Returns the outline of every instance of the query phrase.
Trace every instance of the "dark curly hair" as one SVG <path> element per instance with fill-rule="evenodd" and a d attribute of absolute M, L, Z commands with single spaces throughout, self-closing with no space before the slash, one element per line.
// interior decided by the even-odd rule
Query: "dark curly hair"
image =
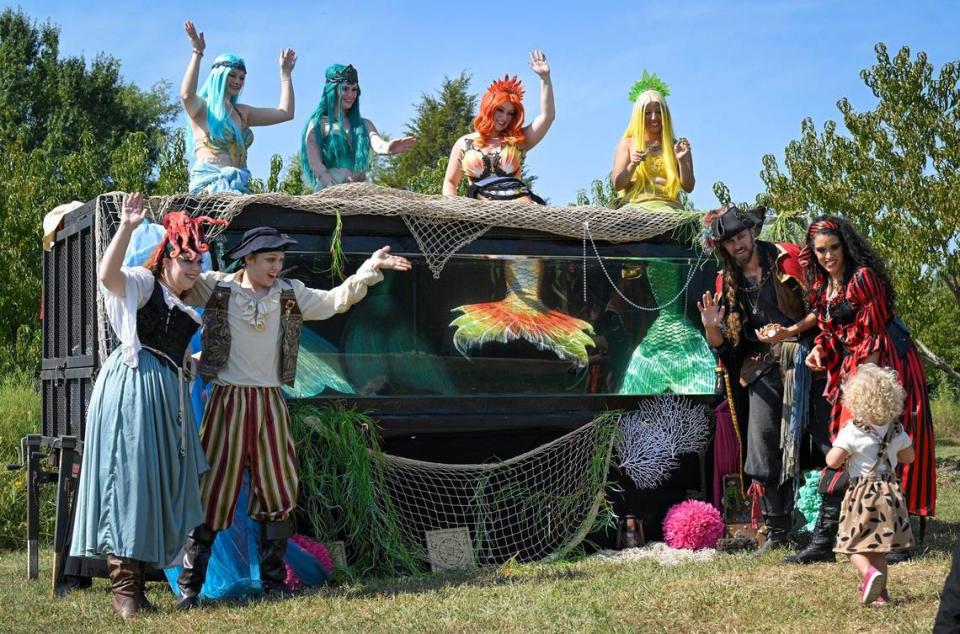
<path fill-rule="evenodd" d="M 862 235 L 855 229 L 851 223 L 842 217 L 826 215 L 816 217 L 807 232 L 806 247 L 809 251 L 809 257 L 803 260 L 806 285 L 810 292 L 809 299 L 812 309 L 818 309 L 826 288 L 828 275 L 818 262 L 814 251 L 813 242 L 816 235 L 832 235 L 838 237 L 843 248 L 844 262 L 843 282 L 845 286 L 861 266 L 871 269 L 881 281 L 891 311 L 894 310 L 895 293 L 883 261 Z M 830 224 L 838 228 L 833 229 Z"/>

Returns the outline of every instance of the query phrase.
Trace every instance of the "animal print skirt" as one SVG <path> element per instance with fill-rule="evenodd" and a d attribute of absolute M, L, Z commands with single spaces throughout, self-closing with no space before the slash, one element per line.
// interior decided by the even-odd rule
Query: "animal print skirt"
<path fill-rule="evenodd" d="M 846 492 L 842 504 L 835 552 L 845 554 L 868 553 L 874 552 L 883 553 L 906 549 L 913 546 L 913 537 L 905 501 L 895 478 L 888 474 L 863 476 L 857 479 Z"/>

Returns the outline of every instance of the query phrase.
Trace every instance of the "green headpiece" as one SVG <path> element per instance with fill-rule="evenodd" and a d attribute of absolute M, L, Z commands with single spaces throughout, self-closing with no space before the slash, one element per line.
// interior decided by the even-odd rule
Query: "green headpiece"
<path fill-rule="evenodd" d="M 631 102 L 635 102 L 638 96 L 642 93 L 648 90 L 653 90 L 658 92 L 665 97 L 670 95 L 669 88 L 665 82 L 658 77 L 655 73 L 650 74 L 644 69 L 641 79 L 635 83 L 631 89 L 629 96 Z"/>

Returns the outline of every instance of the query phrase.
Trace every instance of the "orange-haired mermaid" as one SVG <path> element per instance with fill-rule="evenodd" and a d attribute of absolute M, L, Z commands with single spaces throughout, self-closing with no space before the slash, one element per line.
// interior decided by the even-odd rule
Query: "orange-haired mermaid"
<path fill-rule="evenodd" d="M 524 127 L 523 89 L 516 77 L 494 81 L 482 97 L 479 114 L 474 122 L 475 132 L 460 138 L 452 149 L 443 187 L 443 195 L 454 196 L 464 175 L 470 184 L 467 195 L 481 200 L 518 201 L 543 203 L 520 178 L 523 154 L 541 141 L 555 118 L 555 110 L 549 68 L 544 53 L 536 50 L 530 53 L 530 67 L 541 78 L 541 112 L 530 125 Z M 540 283 L 543 273 L 543 263 L 537 260 L 515 259 L 506 262 L 504 268 L 508 289 L 503 300 L 489 303 L 466 305 L 452 309 L 463 313 L 449 324 L 455 328 L 454 345 L 465 357 L 469 351 L 491 341 L 504 343 L 522 339 L 534 344 L 538 349 L 551 351 L 561 358 L 584 368 L 588 360 L 587 346 L 594 347 L 593 328 L 589 323 L 549 308 L 540 299 Z"/>

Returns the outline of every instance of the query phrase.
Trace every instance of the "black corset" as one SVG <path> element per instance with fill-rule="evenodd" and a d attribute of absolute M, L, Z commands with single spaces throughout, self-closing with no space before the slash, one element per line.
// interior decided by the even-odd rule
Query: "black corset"
<path fill-rule="evenodd" d="M 854 321 L 855 315 L 855 311 L 853 306 L 849 300 L 844 299 L 830 308 L 830 313 L 832 317 L 838 324 L 845 325 L 849 325 Z"/>
<path fill-rule="evenodd" d="M 156 281 L 150 299 L 137 313 L 137 334 L 142 345 L 162 352 L 177 364 L 181 363 L 191 338 L 199 328 L 199 324 L 188 314 L 177 308 L 169 309 L 164 300 L 160 282 Z"/>

